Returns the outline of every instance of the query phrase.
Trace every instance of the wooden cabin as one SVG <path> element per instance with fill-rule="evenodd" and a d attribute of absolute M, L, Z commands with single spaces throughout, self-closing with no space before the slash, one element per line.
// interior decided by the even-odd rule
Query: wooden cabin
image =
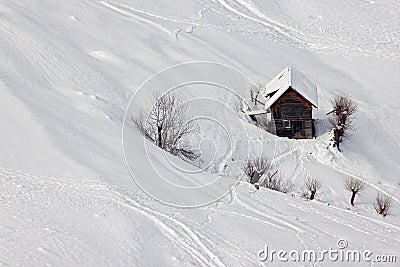
<path fill-rule="evenodd" d="M 314 134 L 313 119 L 313 107 L 317 108 L 318 102 L 317 88 L 316 84 L 308 79 L 301 73 L 297 70 L 291 67 L 287 67 L 265 86 L 264 96 L 266 100 L 265 106 L 267 114 L 270 115 L 273 131 L 277 136 L 299 139 L 308 139 L 313 138 Z"/>

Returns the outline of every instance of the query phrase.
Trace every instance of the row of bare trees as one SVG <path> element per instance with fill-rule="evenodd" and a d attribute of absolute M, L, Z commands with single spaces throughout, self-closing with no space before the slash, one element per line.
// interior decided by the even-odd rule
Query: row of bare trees
<path fill-rule="evenodd" d="M 354 129 L 354 124 L 355 116 L 358 110 L 358 105 L 351 97 L 344 95 L 336 95 L 331 102 L 333 110 L 327 114 L 333 114 L 329 120 L 329 121 L 333 127 L 333 146 L 337 148 L 340 152 L 340 145 L 351 133 Z M 378 193 L 373 204 L 375 211 L 384 217 L 389 214 L 392 203 L 392 197 L 385 194 Z M 344 183 L 345 187 L 351 194 L 350 202 L 353 207 L 354 205 L 354 201 L 357 194 L 359 194 L 365 190 L 366 186 L 364 181 L 349 176 Z"/>
<path fill-rule="evenodd" d="M 283 179 L 281 175 L 278 175 L 278 170 L 273 168 L 273 166 L 270 161 L 263 157 L 258 157 L 249 159 L 243 169 L 244 172 L 247 177 L 247 181 L 252 184 L 258 189 L 262 187 L 281 192 L 287 193 L 291 190 L 292 184 L 288 181 Z M 362 180 L 351 177 L 348 177 L 344 182 L 344 186 L 347 191 L 351 192 L 350 204 L 354 206 L 355 197 L 366 189 L 366 183 Z M 320 191 L 322 184 L 319 180 L 313 177 L 307 177 L 304 182 L 303 192 L 302 196 L 309 200 L 314 200 L 318 192 Z M 384 217 L 389 214 L 392 202 L 392 197 L 378 193 L 373 204 L 375 211 Z"/>
<path fill-rule="evenodd" d="M 278 174 L 278 170 L 273 168 L 273 164 L 265 157 L 257 157 L 248 159 L 243 169 L 244 174 L 247 176 L 247 182 L 253 184 L 256 188 L 263 187 L 280 192 L 287 193 L 291 190 L 292 184 L 288 181 L 283 179 L 281 175 Z M 314 178 L 309 177 L 305 180 L 304 191 L 305 191 L 303 195 L 307 195 L 306 199 L 313 200 L 315 197 L 317 192 L 322 186 L 321 182 Z"/>
<path fill-rule="evenodd" d="M 331 102 L 333 110 L 327 114 L 333 114 L 329 120 L 329 121 L 333 127 L 333 146 L 337 148 L 341 152 L 340 144 L 350 136 L 354 129 L 355 116 L 358 110 L 358 104 L 353 99 L 346 95 L 336 95 Z M 349 176 L 344 182 L 344 185 L 347 191 L 351 192 L 350 204 L 354 206 L 355 197 L 366 189 L 366 185 L 364 181 Z M 375 211 L 384 217 L 388 215 L 390 211 L 392 203 L 392 197 L 385 194 L 378 193 L 373 204 Z"/>

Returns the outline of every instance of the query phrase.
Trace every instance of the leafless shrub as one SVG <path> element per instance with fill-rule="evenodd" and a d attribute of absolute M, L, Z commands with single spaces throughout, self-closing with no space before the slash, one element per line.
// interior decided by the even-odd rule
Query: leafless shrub
<path fill-rule="evenodd" d="M 272 132 L 272 123 L 270 117 L 269 119 L 267 114 L 262 114 L 260 115 L 256 115 L 254 116 L 256 120 L 255 120 L 258 127 L 265 130 L 269 132 Z"/>
<path fill-rule="evenodd" d="M 249 159 L 246 164 L 243 170 L 245 174 L 246 174 L 248 178 L 248 182 L 252 184 L 258 184 L 260 179 L 266 172 L 270 172 L 272 167 L 269 161 L 265 158 L 261 157 L 256 157 L 258 158 Z"/>
<path fill-rule="evenodd" d="M 283 179 L 281 175 L 277 175 L 278 170 L 277 170 L 273 173 L 267 174 L 266 178 L 260 183 L 260 186 L 265 187 L 272 190 L 278 191 L 284 193 L 289 193 L 292 187 L 291 183 L 288 181 Z"/>
<path fill-rule="evenodd" d="M 307 191 L 303 194 L 307 199 L 311 200 L 315 199 L 315 196 L 317 192 L 322 186 L 321 182 L 317 179 L 315 178 L 309 177 L 305 179 L 304 190 Z M 309 195 L 308 193 L 309 191 Z"/>
<path fill-rule="evenodd" d="M 358 105 L 353 99 L 348 96 L 342 95 L 336 95 L 331 101 L 332 106 L 333 110 L 327 114 L 333 114 L 329 121 L 333 127 L 333 146 L 336 146 L 340 152 L 340 143 L 347 137 L 348 137 L 351 131 L 354 130 L 354 121 L 355 115 L 358 109 Z"/>
<path fill-rule="evenodd" d="M 365 190 L 366 186 L 365 182 L 361 180 L 352 177 L 348 177 L 344 182 L 344 187 L 345 185 L 346 190 L 350 191 L 352 194 L 350 202 L 354 207 L 354 200 L 356 195 L 361 192 Z"/>
<path fill-rule="evenodd" d="M 195 121 L 188 119 L 186 115 L 187 113 L 187 108 L 180 99 L 173 95 L 167 94 L 160 96 L 153 96 L 153 104 L 148 114 L 139 113 L 138 115 L 132 115 L 131 119 L 136 128 L 147 138 L 154 142 L 159 147 L 174 155 L 180 156 L 185 159 L 194 160 L 198 158 L 200 154 L 183 141 L 184 139 L 190 135 L 198 132 L 199 128 Z"/>
<path fill-rule="evenodd" d="M 390 212 L 391 207 L 392 203 L 392 197 L 378 193 L 374 203 L 373 204 L 376 211 L 376 212 L 384 217 L 388 215 Z"/>
<path fill-rule="evenodd" d="M 252 84 L 249 89 L 251 102 L 254 105 L 253 108 L 259 104 L 263 106 L 266 104 L 261 101 L 259 99 L 260 93 L 262 96 L 263 89 L 265 88 L 266 84 L 265 82 L 259 81 Z M 251 119 L 255 122 L 257 126 L 267 131 L 271 132 L 272 130 L 271 119 L 266 116 L 266 114 L 259 114 L 257 115 L 249 115 Z"/>
<path fill-rule="evenodd" d="M 265 83 L 260 81 L 257 82 L 251 85 L 250 90 L 249 89 L 250 93 L 251 102 L 255 104 L 254 105 L 260 104 L 264 105 L 264 103 L 260 102 L 258 99 L 259 96 L 262 91 L 262 90 L 265 86 Z"/>

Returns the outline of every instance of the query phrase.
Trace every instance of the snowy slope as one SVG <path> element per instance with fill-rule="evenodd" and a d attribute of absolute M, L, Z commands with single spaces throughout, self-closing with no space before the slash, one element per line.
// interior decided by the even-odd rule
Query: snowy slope
<path fill-rule="evenodd" d="M 376 254 L 397 254 L 400 243 L 400 169 L 399 86 L 400 7 L 398 1 L 296 1 L 226 0 L 201 1 L 89 0 L 54 1 L 48 0 L 2 0 L 0 4 L 0 109 L 2 116 L 0 170 L 0 264 L 15 266 L 247 266 L 266 265 L 257 259 L 257 252 L 266 245 L 275 249 L 314 249 L 318 251 L 336 246 L 337 239 L 346 238 L 351 249 L 370 249 Z M 262 152 L 271 157 L 282 175 L 294 184 L 292 196 L 263 190 L 255 191 L 245 183 L 240 183 L 234 191 L 218 202 L 195 209 L 174 208 L 156 201 L 141 191 L 130 176 L 122 155 L 121 134 L 125 109 L 137 89 L 148 77 L 171 65 L 193 60 L 210 60 L 233 66 L 254 80 L 268 81 L 286 66 L 293 66 L 318 83 L 319 107 L 314 116 L 323 120 L 329 109 L 329 100 L 333 92 L 345 92 L 357 99 L 360 105 L 355 133 L 340 153 L 327 148 L 328 132 L 322 127 L 316 140 L 289 140 L 275 137 L 254 127 L 243 115 L 234 119 L 218 111 L 218 105 L 193 108 L 192 113 L 210 112 L 218 120 L 232 122 L 234 127 L 243 127 L 248 135 L 244 137 L 241 130 L 230 132 L 229 141 L 213 124 L 200 135 L 216 142 L 216 157 L 210 169 L 201 175 L 205 181 L 217 179 L 219 184 L 228 188 L 236 181 L 248 154 Z M 174 173 L 176 180 L 188 181 L 188 176 L 174 172 L 166 157 L 155 147 L 145 152 L 140 134 L 131 128 L 129 132 L 134 167 L 155 189 L 159 185 L 145 159 L 147 152 L 163 173 Z M 347 175 L 364 180 L 370 185 L 363 195 L 357 197 L 355 208 L 348 204 L 349 194 L 343 190 L 343 180 Z M 299 197 L 305 175 L 317 176 L 324 185 L 316 202 L 308 202 Z M 378 190 L 393 196 L 393 213 L 384 219 L 376 215 L 371 203 Z M 199 190 L 196 196 L 181 195 L 182 201 L 199 199 L 214 193 Z M 225 100 L 231 107 L 241 105 L 236 98 L 228 96 Z M 223 91 L 210 91 L 214 99 L 224 98 Z M 187 91 L 189 96 L 198 97 L 197 87 Z M 323 262 L 316 266 L 339 265 L 344 263 Z M 166 198 L 175 192 L 165 190 Z M 242 95 L 247 96 L 247 88 L 243 88 Z M 229 168 L 222 168 L 232 159 Z"/>

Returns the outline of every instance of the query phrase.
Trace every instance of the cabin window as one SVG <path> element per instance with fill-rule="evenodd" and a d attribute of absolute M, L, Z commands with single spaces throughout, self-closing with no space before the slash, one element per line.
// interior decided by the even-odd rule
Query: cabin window
<path fill-rule="evenodd" d="M 290 129 L 291 127 L 291 121 L 289 120 L 283 120 L 283 127 L 286 129 Z"/>

